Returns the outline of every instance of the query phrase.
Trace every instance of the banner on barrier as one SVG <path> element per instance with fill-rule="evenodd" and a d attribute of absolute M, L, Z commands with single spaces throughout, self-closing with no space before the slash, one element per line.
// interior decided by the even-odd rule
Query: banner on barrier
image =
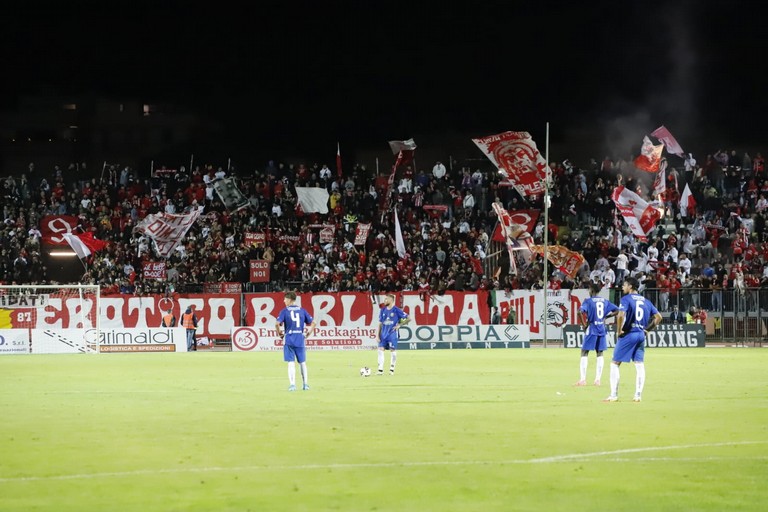
<path fill-rule="evenodd" d="M 432 325 L 412 326 L 399 327 L 398 349 L 467 348 L 530 348 L 530 334 L 527 326 L 507 325 Z M 306 344 L 308 350 L 329 350 L 374 349 L 378 347 L 377 324 L 364 327 L 319 327 Z M 266 351 L 283 350 L 283 340 L 278 338 L 274 327 L 235 327 L 232 332 L 232 351 Z"/>
<path fill-rule="evenodd" d="M 650 348 L 692 348 L 705 347 L 706 334 L 704 325 L 696 324 L 664 325 L 664 323 L 646 334 L 645 347 Z M 579 348 L 583 345 L 584 331 L 578 326 L 568 325 L 563 328 L 563 342 L 565 348 Z M 606 338 L 608 347 L 615 347 L 615 333 L 612 325 Z"/>
<path fill-rule="evenodd" d="M 527 325 L 530 329 L 531 339 L 539 340 L 543 339 L 545 318 L 543 292 L 542 290 L 524 290 L 516 289 L 508 292 L 504 290 L 494 290 L 494 300 L 499 309 L 502 318 L 506 318 L 510 310 L 516 311 L 516 325 Z M 584 300 L 589 297 L 589 289 L 563 289 L 559 290 L 547 290 L 547 311 L 546 315 L 547 331 L 547 338 L 553 340 L 562 339 L 563 333 L 562 328 L 567 325 L 578 324 L 578 312 Z M 604 289 L 599 294 L 603 297 L 609 299 L 608 290 Z"/>
<path fill-rule="evenodd" d="M 399 328 L 400 336 L 398 343 L 398 350 L 403 349 L 413 350 L 424 349 L 462 349 L 485 348 L 530 348 L 530 332 L 528 326 L 524 325 L 428 325 L 411 327 L 410 324 Z"/>
<path fill-rule="evenodd" d="M 306 346 L 308 350 L 339 350 L 362 349 L 375 349 L 378 345 L 377 333 L 378 329 L 377 325 L 362 327 L 340 327 L 334 326 L 318 327 L 312 337 L 306 340 Z M 231 336 L 232 344 L 232 351 L 244 352 L 251 351 L 267 351 L 282 350 L 284 345 L 283 339 L 279 338 L 274 327 L 233 327 Z"/>
<path fill-rule="evenodd" d="M 409 314 L 411 325 L 469 325 L 490 324 L 489 308 L 487 304 L 488 292 L 447 292 L 442 295 L 429 295 L 423 298 L 418 291 L 397 293 L 396 305 Z M 343 293 L 323 293 L 299 294 L 296 303 L 307 310 L 320 327 L 362 327 L 377 326 L 384 295 L 373 296 L 368 293 L 347 292 Z M 242 325 L 273 329 L 278 315 L 285 306 L 283 293 L 254 293 L 245 295 L 245 321 Z"/>
<path fill-rule="evenodd" d="M 241 312 L 242 294 L 238 293 L 218 294 L 192 294 L 181 296 L 167 297 L 159 295 L 138 296 L 128 295 L 108 295 L 100 297 L 100 325 L 102 329 L 160 328 L 166 308 L 170 307 L 177 318 L 181 316 L 188 305 L 194 305 L 198 319 L 197 336 L 215 339 L 220 338 L 228 338 L 233 327 L 241 324 Z M 44 307 L 15 308 L 8 316 L 11 328 L 30 328 L 60 330 L 83 328 L 81 310 L 89 311 L 92 318 L 95 302 L 89 299 L 82 300 L 76 297 L 57 297 L 51 293 Z"/>
<path fill-rule="evenodd" d="M 56 329 L 29 329 L 31 353 L 38 354 L 64 353 L 129 352 L 186 352 L 186 330 L 181 327 L 173 328 L 115 329 Z"/>
<path fill-rule="evenodd" d="M 30 354 L 29 329 L 2 329 L 0 332 L 0 355 L 13 354 Z"/>

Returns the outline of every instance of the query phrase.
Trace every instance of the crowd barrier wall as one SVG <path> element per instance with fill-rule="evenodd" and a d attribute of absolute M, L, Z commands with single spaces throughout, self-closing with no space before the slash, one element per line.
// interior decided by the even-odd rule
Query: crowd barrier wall
<path fill-rule="evenodd" d="M 544 290 L 530 290 L 459 292 L 451 291 L 441 295 L 404 292 L 396 294 L 396 305 L 404 309 L 411 318 L 410 329 L 420 326 L 468 326 L 491 325 L 491 305 L 498 305 L 502 324 L 506 324 L 509 312 L 513 312 L 515 325 L 527 327 L 530 341 L 543 341 L 545 318 L 547 340 L 563 341 L 564 327 L 578 324 L 578 310 L 590 293 L 586 289 L 546 290 L 548 308 L 544 308 Z M 188 305 L 194 305 L 198 320 L 197 337 L 229 342 L 236 327 L 250 327 L 260 337 L 269 336 L 284 305 L 282 292 L 263 293 L 215 293 L 134 296 L 130 295 L 113 295 L 100 297 L 99 329 L 160 328 L 163 315 L 169 306 L 178 320 Z M 666 323 L 675 304 L 684 312 L 691 306 L 700 306 L 709 311 L 704 325 L 707 342 L 748 343 L 759 344 L 768 336 L 768 289 L 757 289 L 712 291 L 708 290 L 686 290 L 670 296 L 666 310 L 662 307 L 663 290 L 649 289 L 643 293 L 659 307 Z M 350 334 L 345 330 L 368 329 L 368 334 L 358 338 L 364 341 L 378 324 L 378 316 L 384 296 L 353 292 L 299 294 L 297 303 L 308 310 L 328 338 L 343 339 Z M 40 308 L 0 309 L 0 354 L 26 350 L 12 329 L 46 329 L 55 330 L 79 328 L 81 301 L 53 300 Z M 601 295 L 619 304 L 620 290 L 602 290 Z"/>

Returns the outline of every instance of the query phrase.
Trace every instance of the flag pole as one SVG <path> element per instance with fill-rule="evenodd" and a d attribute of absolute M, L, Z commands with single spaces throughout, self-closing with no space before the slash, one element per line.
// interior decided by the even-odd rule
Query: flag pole
<path fill-rule="evenodd" d="M 549 124 L 547 121 L 546 125 L 545 156 L 546 163 L 545 172 L 544 220 L 544 250 L 543 285 L 544 307 L 543 332 L 543 347 L 547 349 L 547 343 L 548 305 L 547 289 L 548 287 L 548 254 L 549 232 L 548 228 L 549 218 L 549 207 L 550 201 L 549 192 L 550 171 L 549 160 Z"/>

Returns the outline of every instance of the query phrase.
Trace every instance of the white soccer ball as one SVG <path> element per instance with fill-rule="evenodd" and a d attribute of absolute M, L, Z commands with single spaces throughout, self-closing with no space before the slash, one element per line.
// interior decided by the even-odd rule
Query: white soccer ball
<path fill-rule="evenodd" d="M 367 377 L 371 375 L 371 369 L 368 367 L 362 367 L 360 370 L 360 375 L 364 377 Z"/>

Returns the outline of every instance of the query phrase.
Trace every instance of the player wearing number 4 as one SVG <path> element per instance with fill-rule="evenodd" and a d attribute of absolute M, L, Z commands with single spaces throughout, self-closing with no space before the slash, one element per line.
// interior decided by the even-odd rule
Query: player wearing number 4
<path fill-rule="evenodd" d="M 309 390 L 308 373 L 306 362 L 306 354 L 305 337 L 310 337 L 315 331 L 313 319 L 305 309 L 295 304 L 296 298 L 296 292 L 285 292 L 284 297 L 285 308 L 279 314 L 276 325 L 278 336 L 284 337 L 284 361 L 288 363 L 289 391 L 296 391 L 296 374 L 295 361 L 299 362 L 303 385 L 303 390 Z"/>
<path fill-rule="evenodd" d="M 607 347 L 607 332 L 604 319 L 617 315 L 618 309 L 616 305 L 599 295 L 602 286 L 598 283 L 592 282 L 590 286 L 590 297 L 583 302 L 580 310 L 580 323 L 585 332 L 584 338 L 581 350 L 580 365 L 580 378 L 575 386 L 585 386 L 588 363 L 588 356 L 590 351 L 596 351 L 596 369 L 594 385 L 600 386 L 604 363 L 603 353 Z"/>
<path fill-rule="evenodd" d="M 395 305 L 395 295 L 391 294 L 387 294 L 383 302 L 384 306 L 380 309 L 378 333 L 378 368 L 377 375 L 383 375 L 385 358 L 384 351 L 390 349 L 390 375 L 394 375 L 397 357 L 398 330 L 400 326 L 407 324 L 410 320 L 407 314 Z"/>
<path fill-rule="evenodd" d="M 645 333 L 653 329 L 661 323 L 663 318 L 654 305 L 642 295 L 637 293 L 639 284 L 636 278 L 628 277 L 623 281 L 622 290 L 625 294 L 622 298 L 616 320 L 618 339 L 613 354 L 610 375 L 611 394 L 603 401 L 608 402 L 614 402 L 618 400 L 618 388 L 620 377 L 620 366 L 622 362 L 634 362 L 636 370 L 636 381 L 634 401 L 640 403 L 645 382 L 644 353 Z"/>

